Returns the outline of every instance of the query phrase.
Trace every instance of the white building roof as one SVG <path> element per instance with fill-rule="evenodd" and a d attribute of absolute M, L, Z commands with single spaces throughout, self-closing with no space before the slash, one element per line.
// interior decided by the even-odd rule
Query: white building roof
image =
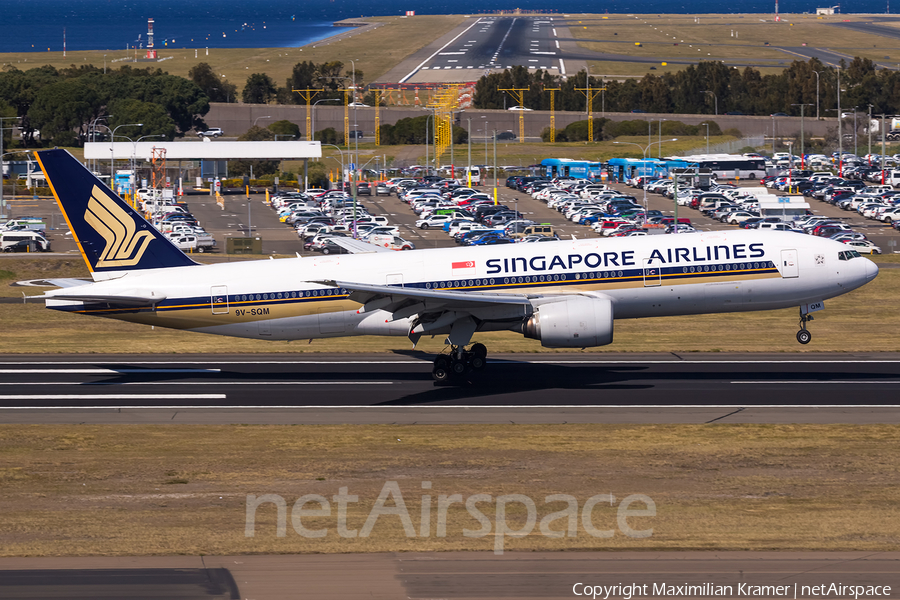
<path fill-rule="evenodd" d="M 759 202 L 759 206 L 761 210 L 766 209 L 775 209 L 779 210 L 784 209 L 808 209 L 810 206 L 803 196 L 780 196 L 777 201 L 769 201 L 761 199 Z"/>
<path fill-rule="evenodd" d="M 275 159 L 286 159 L 321 158 L 321 142 L 295 141 L 214 141 L 206 138 L 207 142 L 197 141 L 149 141 L 133 143 L 129 141 L 103 142 L 89 142 L 85 144 L 84 151 L 85 159 L 134 159 L 151 160 L 153 148 L 165 148 L 167 161 L 180 160 Z"/>

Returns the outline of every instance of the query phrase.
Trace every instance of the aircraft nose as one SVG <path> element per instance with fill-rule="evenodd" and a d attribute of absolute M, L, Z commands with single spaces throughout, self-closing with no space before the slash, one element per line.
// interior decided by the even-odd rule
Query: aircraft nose
<path fill-rule="evenodd" d="M 877 265 L 872 261 L 866 258 L 866 281 L 868 282 L 874 279 L 878 275 L 879 269 Z"/>

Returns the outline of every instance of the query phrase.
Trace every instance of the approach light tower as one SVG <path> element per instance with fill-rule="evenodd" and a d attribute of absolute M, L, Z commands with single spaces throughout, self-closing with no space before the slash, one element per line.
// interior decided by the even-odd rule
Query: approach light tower
<path fill-rule="evenodd" d="M 775 0 L 775 15 L 774 20 L 776 23 L 781 21 L 780 20 L 779 11 L 778 0 Z"/>
<path fill-rule="evenodd" d="M 154 47 L 153 31 L 154 19 L 152 18 L 148 18 L 147 46 L 146 59 L 157 59 L 157 53 Z"/>

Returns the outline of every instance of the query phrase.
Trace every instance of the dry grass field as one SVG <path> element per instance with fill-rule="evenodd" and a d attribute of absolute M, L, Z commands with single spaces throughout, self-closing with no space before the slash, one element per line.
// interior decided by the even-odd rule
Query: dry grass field
<path fill-rule="evenodd" d="M 207 55 L 205 48 L 198 48 L 196 58 L 194 48 L 173 49 L 165 48 L 159 50 L 159 57 L 168 59 L 158 63 L 132 62 L 127 59 L 134 54 L 121 50 L 89 51 L 70 51 L 64 59 L 62 52 L 0 53 L 0 67 L 7 65 L 23 70 L 47 64 L 60 68 L 76 65 L 91 64 L 102 68 L 106 57 L 108 67 L 117 68 L 124 65 L 140 68 L 157 67 L 172 74 L 187 77 L 190 69 L 199 63 L 206 62 L 218 73 L 237 86 L 239 93 L 250 74 L 260 72 L 268 74 L 278 86 L 283 86 L 298 62 L 311 61 L 317 64 L 337 60 L 344 62 L 349 72 L 351 59 L 355 61 L 356 68 L 364 73 L 366 83 L 371 82 L 408 56 L 455 27 L 464 20 L 463 16 L 422 15 L 411 19 L 403 17 L 370 17 L 365 21 L 384 23 L 381 27 L 344 36 L 339 40 L 327 40 L 298 48 L 210 48 Z"/>
<path fill-rule="evenodd" d="M 1 556 L 129 555 L 371 552 L 493 549 L 496 542 L 495 501 L 477 505 L 491 523 L 490 534 L 466 538 L 462 529 L 478 530 L 482 525 L 457 502 L 447 510 L 445 537 L 437 537 L 438 496 L 457 494 L 464 500 L 475 494 L 523 494 L 535 502 L 538 520 L 567 507 L 565 502 L 546 503 L 549 494 L 573 495 L 580 513 L 590 496 L 613 494 L 591 511 L 594 527 L 616 531 L 609 539 L 589 536 L 579 518 L 574 537 L 549 537 L 537 526 L 527 535 L 505 536 L 506 550 L 621 549 L 658 550 L 895 550 L 900 548 L 897 489 L 900 484 L 895 450 L 900 440 L 898 426 L 608 426 L 600 425 L 398 426 L 16 426 L 0 426 Z M 380 516 L 368 537 L 344 538 L 336 533 L 336 504 L 332 503 L 330 516 L 303 517 L 302 525 L 310 529 L 328 528 L 325 538 L 304 538 L 292 527 L 291 508 L 304 494 L 319 494 L 330 500 L 344 488 L 359 501 L 348 505 L 347 528 L 360 530 L 387 481 L 395 481 L 418 533 L 423 495 L 431 496 L 430 536 L 407 537 L 398 516 Z M 617 527 L 617 510 L 624 497 L 642 493 L 654 501 L 657 515 L 627 519 L 633 530 L 653 529 L 649 538 L 627 537 Z M 264 503 L 255 513 L 255 537 L 245 537 L 247 495 L 277 494 L 286 501 L 286 536 L 276 537 L 276 506 Z M 524 505 L 509 504 L 505 524 L 514 531 L 525 526 Z M 557 519 L 548 528 L 564 531 L 567 519 Z"/>
<path fill-rule="evenodd" d="M 650 15 L 570 15 L 570 31 L 582 47 L 592 51 L 642 57 L 660 57 L 660 63 L 655 64 L 601 61 L 590 61 L 591 74 L 638 76 L 649 72 L 650 66 L 654 66 L 656 74 L 683 69 L 685 65 L 675 64 L 661 65 L 666 59 L 681 61 L 719 60 L 729 64 L 760 64 L 762 74 L 779 72 L 795 60 L 808 60 L 804 57 L 773 47 L 821 47 L 845 56 L 849 62 L 855 55 L 893 65 L 900 61 L 900 41 L 837 27 L 830 25 L 846 20 L 859 21 L 872 19 L 856 15 L 818 16 L 806 14 L 783 14 L 781 23 L 775 23 L 769 14 Z"/>
<path fill-rule="evenodd" d="M 780 71 L 794 60 L 804 58 L 764 45 L 795 46 L 822 46 L 821 40 L 828 40 L 827 48 L 850 58 L 860 56 L 888 63 L 900 63 L 900 42 L 828 25 L 843 20 L 864 20 L 862 16 L 842 15 L 819 17 L 812 15 L 782 15 L 782 23 L 773 23 L 770 14 L 686 15 L 586 15 L 566 15 L 570 32 L 583 48 L 599 52 L 677 60 L 722 60 L 728 63 L 758 62 L 773 65 L 761 69 L 764 74 Z M 296 63 L 309 60 L 317 63 L 341 59 L 348 67 L 352 58 L 370 83 L 411 54 L 464 21 L 464 15 L 418 15 L 413 18 L 399 17 L 367 17 L 365 21 L 383 23 L 382 27 L 308 45 L 300 48 L 215 49 L 193 48 L 164 48 L 160 50 L 161 63 L 136 63 L 138 67 L 156 66 L 176 75 L 186 76 L 191 67 L 205 61 L 240 89 L 250 74 L 264 71 L 282 86 Z M 115 67 L 132 63 L 134 54 L 122 50 L 70 51 L 65 58 L 61 52 L 0 53 L 0 64 L 22 69 L 48 64 L 58 68 L 87 64 Z M 645 75 L 655 65 L 655 73 L 684 69 L 684 65 L 589 61 L 591 73 L 595 75 L 633 77 Z"/>

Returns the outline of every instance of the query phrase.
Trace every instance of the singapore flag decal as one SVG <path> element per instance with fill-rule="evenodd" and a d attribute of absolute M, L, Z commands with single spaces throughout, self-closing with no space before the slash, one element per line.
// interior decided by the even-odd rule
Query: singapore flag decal
<path fill-rule="evenodd" d="M 475 276 L 475 262 L 473 261 L 452 262 L 452 273 L 453 277 L 464 277 Z"/>

